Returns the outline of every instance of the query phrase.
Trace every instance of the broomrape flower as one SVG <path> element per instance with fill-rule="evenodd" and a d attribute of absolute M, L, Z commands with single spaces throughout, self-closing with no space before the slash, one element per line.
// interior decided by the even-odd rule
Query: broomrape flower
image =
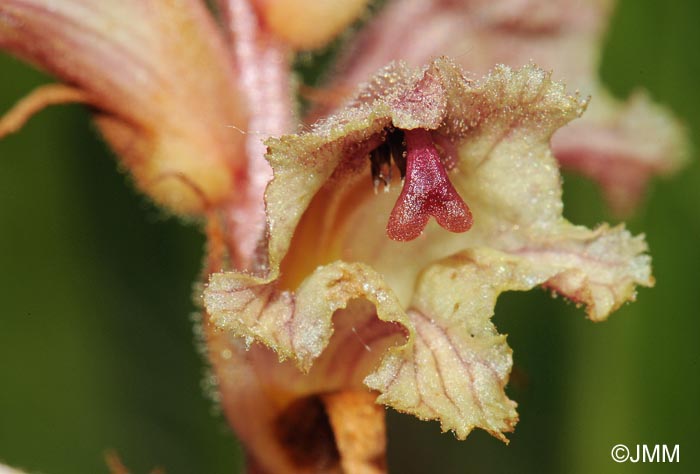
<path fill-rule="evenodd" d="M 605 102 L 613 119 L 603 113 L 579 126 L 610 138 L 589 143 L 571 132 L 589 102 L 522 57 L 526 54 L 597 90 L 590 44 L 600 28 L 598 3 L 585 10 L 583 26 L 558 3 L 544 9 L 516 10 L 495 2 L 392 1 L 339 61 L 337 78 L 329 84 L 335 98 L 310 114 L 319 119 L 296 135 L 290 74 L 292 52 L 325 44 L 363 11 L 365 0 L 339 5 L 302 1 L 219 1 L 223 33 L 203 5 L 192 0 L 153 2 L 9 0 L 0 5 L 0 46 L 64 79 L 66 86 L 48 86 L 29 96 L 0 121 L 0 135 L 14 131 L 41 106 L 67 101 L 82 101 L 93 109 L 98 126 L 142 191 L 170 211 L 202 220 L 208 239 L 201 328 L 222 408 L 247 451 L 250 473 L 384 472 L 385 433 L 382 404 L 424 419 L 434 419 L 461 439 L 478 427 L 505 441 L 517 422 L 516 404 L 504 394 L 512 363 L 511 350 L 490 320 L 499 293 L 543 286 L 587 307 L 588 318 L 600 322 L 622 304 L 635 298 L 636 287 L 654 285 L 643 236 L 633 236 L 621 226 L 590 229 L 569 223 L 562 216 L 560 161 L 600 179 L 627 208 L 656 164 L 633 176 L 634 186 L 605 170 L 639 169 L 637 157 L 627 146 L 646 120 L 622 118 L 613 101 Z M 652 161 L 661 163 L 676 150 L 679 134 L 672 120 L 642 99 L 635 117 L 651 116 L 665 145 L 654 149 Z M 468 40 L 471 31 L 484 52 L 463 55 L 447 46 L 454 37 Z M 410 23 L 417 33 L 400 52 L 392 46 Z M 587 53 L 580 72 L 569 59 L 571 46 Z M 608 158 L 615 167 L 576 165 Z M 509 50 L 514 33 L 523 49 Z M 467 75 L 465 68 L 484 75 L 477 79 Z M 446 51 L 457 58 L 431 58 Z"/>
<path fill-rule="evenodd" d="M 587 101 L 566 94 L 563 87 L 534 65 L 515 70 L 500 65 L 479 82 L 469 80 L 453 62 L 441 57 L 425 68 L 413 69 L 400 63 L 387 67 L 369 81 L 341 111 L 314 125 L 309 132 L 268 140 L 268 158 L 275 176 L 266 190 L 267 256 L 259 272 L 214 273 L 205 292 L 205 305 L 214 325 L 224 332 L 271 347 L 280 359 L 291 359 L 302 372 L 289 368 L 282 399 L 297 400 L 319 394 L 368 388 L 377 392 L 377 401 L 423 419 L 436 419 L 462 439 L 477 426 L 504 440 L 517 421 L 516 406 L 504 393 L 512 362 L 510 349 L 490 321 L 498 295 L 505 290 L 528 290 L 540 284 L 586 306 L 590 319 L 601 321 L 624 302 L 634 299 L 636 285 L 653 285 L 644 237 L 633 237 L 621 226 L 592 229 L 570 224 L 562 216 L 560 171 L 548 145 L 553 132 L 582 113 Z M 227 355 L 246 359 L 262 378 L 262 388 L 271 385 L 269 371 L 277 362 L 258 344 L 248 348 L 232 339 Z M 249 413 L 274 410 L 274 401 L 248 398 Z M 252 436 L 265 437 L 262 426 L 255 426 Z M 374 192 L 378 176 L 386 192 Z M 375 163 L 380 162 L 385 170 L 377 174 Z M 282 413 L 291 402 L 277 405 Z"/>

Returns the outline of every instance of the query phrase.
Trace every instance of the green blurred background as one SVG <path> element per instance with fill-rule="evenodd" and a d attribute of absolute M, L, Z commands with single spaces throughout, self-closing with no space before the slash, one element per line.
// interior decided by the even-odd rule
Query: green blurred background
<path fill-rule="evenodd" d="M 73 106 L 51 108 L 36 116 L 23 131 L 0 142 L 0 461 L 45 474 L 106 474 L 103 452 L 114 448 L 135 474 L 160 466 L 169 474 L 219 474 L 241 472 L 240 448 L 202 387 L 205 371 L 193 337 L 191 286 L 199 271 L 204 241 L 196 228 L 167 217 L 135 193 L 95 134 L 85 109 Z M 652 250 L 657 287 L 640 291 L 638 302 L 620 309 L 607 323 L 592 324 L 581 311 L 540 291 L 503 296 L 497 306 L 496 323 L 515 351 L 515 374 L 508 393 L 518 402 L 521 419 L 508 447 L 480 431 L 460 443 L 436 426 L 390 412 L 390 464 L 393 473 L 700 473 L 700 380 L 700 289 L 698 283 L 700 260 L 700 167 L 695 152 L 690 166 L 674 178 L 653 183 L 645 205 L 628 224 L 635 233 L 645 232 Z M 648 89 L 656 100 L 669 106 L 687 123 L 695 143 L 700 143 L 700 28 L 700 3 L 693 1 L 626 0 L 619 5 L 606 43 L 602 76 L 611 89 L 622 98 L 639 85 Z M 577 176 L 565 175 L 566 214 L 573 221 L 590 225 L 612 220 L 595 185 Z M 0 112 L 47 78 L 7 56 L 0 56 Z M 610 457 L 610 448 L 616 444 L 680 444 L 680 464 L 615 464 Z"/>

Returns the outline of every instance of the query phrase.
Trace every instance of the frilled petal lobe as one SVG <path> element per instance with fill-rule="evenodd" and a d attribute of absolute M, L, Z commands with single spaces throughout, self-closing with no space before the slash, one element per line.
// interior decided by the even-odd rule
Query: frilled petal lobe
<path fill-rule="evenodd" d="M 633 237 L 621 227 L 591 230 L 568 223 L 562 216 L 560 172 L 548 145 L 553 132 L 582 113 L 586 102 L 566 94 L 563 87 L 534 65 L 515 71 L 500 65 L 480 82 L 469 81 L 452 61 L 438 58 L 425 69 L 412 70 L 398 63 L 379 72 L 338 114 L 313 126 L 309 132 L 268 140 L 268 158 L 275 174 L 267 189 L 268 245 L 267 270 L 256 276 L 235 272 L 213 274 L 203 298 L 212 323 L 228 334 L 264 344 L 275 351 L 280 359 L 291 359 L 307 376 L 297 375 L 296 383 L 309 393 L 335 391 L 360 380 L 380 393 L 378 401 L 425 419 L 435 419 L 462 439 L 477 426 L 503 439 L 517 421 L 515 405 L 504 393 L 511 365 L 511 351 L 490 321 L 498 295 L 505 290 L 526 290 L 540 284 L 588 306 L 589 317 L 600 320 L 625 301 L 633 300 L 635 286 L 653 284 L 643 237 Z M 418 238 L 402 243 L 387 238 L 385 224 L 401 191 L 401 181 L 395 173 L 388 192 L 374 194 L 368 155 L 382 144 L 388 130 L 423 131 L 433 137 L 447 176 L 473 213 L 473 226 L 467 233 L 453 233 L 431 220 Z M 349 367 L 329 356 L 354 338 L 353 328 L 372 319 L 386 329 L 382 351 L 368 346 Z M 335 374 L 327 380 L 314 374 L 317 369 Z"/>
<path fill-rule="evenodd" d="M 137 185 L 156 201 L 177 212 L 196 213 L 231 198 L 232 190 L 241 184 L 245 164 L 241 135 L 229 126 L 245 128 L 245 117 L 237 94 L 233 65 L 213 19 L 202 3 L 192 0 L 172 0 L 157 2 L 134 0 L 67 0 L 59 2 L 44 0 L 8 0 L 0 3 L 0 47 L 41 67 L 82 92 L 85 100 L 95 108 L 99 127 L 135 178 Z"/>
<path fill-rule="evenodd" d="M 555 72 L 557 78 L 593 98 L 589 111 L 583 119 L 563 128 L 554 135 L 552 145 L 555 156 L 564 166 L 598 181 L 614 211 L 623 214 L 632 211 L 644 193 L 647 181 L 653 176 L 669 174 L 680 168 L 686 160 L 688 143 L 685 131 L 671 113 L 638 93 L 626 102 L 618 101 L 607 94 L 598 77 L 600 43 L 613 2 L 608 0 L 464 0 L 456 1 L 434 0 L 392 0 L 359 35 L 339 62 L 334 80 L 327 85 L 332 91 L 343 92 L 391 60 L 403 60 L 413 66 L 419 66 L 439 55 L 452 56 L 465 70 L 483 75 L 497 62 L 519 68 L 530 61 Z"/>
<path fill-rule="evenodd" d="M 222 332 L 217 324 L 218 335 L 209 344 L 210 357 L 216 368 L 218 391 L 223 395 L 222 405 L 238 436 L 246 445 L 250 465 L 259 467 L 261 472 L 289 474 L 324 472 L 339 472 L 339 466 L 358 462 L 358 449 L 364 449 L 364 455 L 359 456 L 364 461 L 366 473 L 385 472 L 381 468 L 384 453 L 383 410 L 377 413 L 371 405 L 376 396 L 363 387 L 362 377 L 371 371 L 376 363 L 376 355 L 403 341 L 405 337 L 399 326 L 382 322 L 368 301 L 356 300 L 349 302 L 346 308 L 337 310 L 334 320 L 332 340 L 305 374 L 289 360 L 280 363 L 279 355 L 260 344 L 253 343 L 250 337 L 242 339 L 233 331 Z M 254 296 L 230 287 L 230 283 L 222 279 L 212 282 L 207 297 L 208 302 L 224 318 L 240 315 L 243 320 L 270 318 L 264 313 L 266 295 L 262 299 L 262 306 L 239 308 L 245 299 Z M 285 347 L 297 340 L 313 340 L 313 335 L 306 339 L 303 332 L 313 321 L 304 314 L 300 314 L 301 324 L 291 321 L 286 332 L 294 332 L 293 338 L 282 335 L 273 347 Z M 355 407 L 368 422 L 363 426 L 356 426 L 363 421 L 356 419 L 347 424 L 337 417 L 347 416 L 350 408 Z M 349 430 L 354 430 L 355 436 L 363 442 L 343 445 Z M 256 334 L 271 335 L 273 329 L 255 328 Z M 341 277 L 343 273 L 326 270 L 326 276 Z M 348 404 L 347 395 L 360 402 Z M 294 305 L 285 308 L 288 314 L 294 312 Z M 325 327 L 326 323 L 323 319 L 318 324 Z"/>

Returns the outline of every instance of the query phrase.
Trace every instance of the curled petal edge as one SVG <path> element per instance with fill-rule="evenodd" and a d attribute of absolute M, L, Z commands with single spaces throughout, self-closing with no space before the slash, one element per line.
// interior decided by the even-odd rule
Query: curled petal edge
<path fill-rule="evenodd" d="M 301 370 L 307 372 L 329 343 L 333 330 L 332 318 L 336 310 L 344 308 L 352 298 L 365 298 L 375 306 L 378 319 L 399 324 L 406 337 L 404 343 L 391 347 L 378 357 L 376 369 L 365 378 L 365 385 L 384 393 L 376 400 L 424 419 L 439 419 L 444 430 L 452 430 L 462 439 L 476 426 L 483 428 L 505 441 L 504 432 L 511 431 L 517 419 L 514 402 L 508 400 L 503 391 L 511 365 L 510 349 L 489 321 L 492 312 L 478 314 L 480 319 L 472 325 L 490 328 L 475 339 L 473 347 L 463 348 L 464 357 L 473 359 L 475 365 L 467 386 L 450 375 L 442 381 L 447 384 L 442 391 L 431 388 L 435 374 L 433 365 L 424 365 L 418 358 L 431 357 L 438 363 L 450 366 L 451 355 L 429 344 L 435 333 L 451 331 L 451 327 L 440 328 L 439 314 L 431 314 L 431 308 L 403 310 L 398 300 L 379 275 L 366 265 L 339 261 L 317 269 L 292 293 L 277 290 L 273 282 L 233 273 L 213 275 L 205 294 L 205 303 L 213 324 L 236 335 L 259 341 L 276 351 L 280 359 L 291 358 Z M 419 366 L 418 372 L 409 375 L 402 369 L 409 366 Z M 464 399 L 463 405 L 453 405 L 456 398 Z M 430 285 L 431 276 L 418 286 Z M 453 397 L 454 392 L 470 395 L 463 397 Z M 451 325 L 458 327 L 462 324 L 452 320 Z"/>

